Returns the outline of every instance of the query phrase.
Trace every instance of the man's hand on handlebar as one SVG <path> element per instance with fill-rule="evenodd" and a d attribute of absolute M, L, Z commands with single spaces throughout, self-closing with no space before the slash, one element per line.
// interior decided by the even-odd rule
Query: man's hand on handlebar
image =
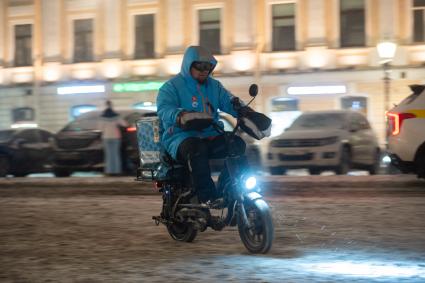
<path fill-rule="evenodd" d="M 189 130 L 200 131 L 212 125 L 213 121 L 213 118 L 209 114 L 202 112 L 187 111 L 183 111 L 179 113 L 177 120 L 177 125 L 184 130 Z"/>

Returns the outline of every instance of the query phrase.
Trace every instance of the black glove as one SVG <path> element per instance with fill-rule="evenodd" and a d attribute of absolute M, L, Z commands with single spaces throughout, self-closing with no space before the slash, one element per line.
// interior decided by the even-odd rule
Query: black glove
<path fill-rule="evenodd" d="M 197 112 L 189 111 L 191 112 L 185 111 L 183 111 L 178 114 L 177 122 L 180 128 L 184 130 L 191 130 L 200 131 L 212 125 L 213 119 L 209 114 L 202 112 Z"/>
<path fill-rule="evenodd" d="M 248 113 L 252 112 L 256 112 L 250 107 L 248 106 L 242 106 L 238 111 L 238 116 L 241 117 L 246 117 Z"/>

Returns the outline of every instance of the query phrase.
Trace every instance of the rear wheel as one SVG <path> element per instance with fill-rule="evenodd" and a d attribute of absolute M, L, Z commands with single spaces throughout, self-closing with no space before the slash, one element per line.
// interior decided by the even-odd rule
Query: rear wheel
<path fill-rule="evenodd" d="M 68 171 L 69 170 L 59 169 L 54 169 L 53 172 L 56 177 L 68 177 L 70 176 L 72 172 Z"/>
<path fill-rule="evenodd" d="M 197 235 L 197 231 L 198 230 L 194 229 L 193 225 L 189 223 L 175 222 L 174 223 L 167 225 L 167 228 L 168 232 L 173 239 L 177 241 L 188 242 L 192 242 L 195 238 Z"/>
<path fill-rule="evenodd" d="M 271 216 L 270 209 L 266 202 L 262 199 L 257 199 L 257 200 L 245 202 L 245 210 L 247 215 L 248 221 L 248 227 L 244 225 L 243 221 L 241 216 L 239 214 L 238 221 L 238 228 L 240 237 L 245 247 L 252 253 L 267 253 L 270 249 L 272 245 L 274 234 L 274 229 Z"/>
<path fill-rule="evenodd" d="M 0 177 L 6 177 L 9 172 L 10 168 L 10 164 L 8 158 L 5 156 L 0 156 Z"/>
<path fill-rule="evenodd" d="M 284 168 L 280 167 L 270 167 L 270 174 L 273 175 L 284 175 L 286 174 L 286 170 Z"/>
<path fill-rule="evenodd" d="M 415 163 L 417 176 L 420 178 L 425 178 L 425 145 L 423 145 L 421 150 L 419 152 L 416 157 Z"/>
<path fill-rule="evenodd" d="M 310 175 L 320 175 L 321 174 L 321 170 L 317 169 L 311 169 L 310 167 L 309 171 Z"/>

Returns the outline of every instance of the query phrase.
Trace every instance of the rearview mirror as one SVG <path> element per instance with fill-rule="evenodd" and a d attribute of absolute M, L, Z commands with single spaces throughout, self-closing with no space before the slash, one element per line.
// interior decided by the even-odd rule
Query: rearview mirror
<path fill-rule="evenodd" d="M 249 93 L 251 97 L 256 97 L 258 93 L 258 86 L 256 84 L 252 84 L 249 88 Z"/>

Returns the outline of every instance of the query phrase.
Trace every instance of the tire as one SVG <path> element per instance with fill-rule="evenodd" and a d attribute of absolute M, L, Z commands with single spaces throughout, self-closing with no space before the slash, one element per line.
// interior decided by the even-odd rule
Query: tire
<path fill-rule="evenodd" d="M 380 166 L 380 152 L 378 149 L 375 154 L 374 161 L 375 162 L 371 165 L 367 167 L 367 169 L 370 175 L 374 175 L 378 174 Z"/>
<path fill-rule="evenodd" d="M 425 146 L 422 146 L 422 150 L 418 153 L 415 160 L 415 164 L 417 176 L 419 178 L 424 178 L 425 180 Z"/>
<path fill-rule="evenodd" d="M 56 177 L 68 177 L 73 173 L 71 172 L 66 170 L 60 169 L 54 169 L 53 172 Z"/>
<path fill-rule="evenodd" d="M 274 229 L 271 216 L 270 209 L 266 202 L 262 199 L 257 199 L 253 201 L 250 200 L 245 202 L 245 208 L 248 220 L 252 227 L 249 228 L 244 225 L 242 218 L 239 214 L 238 219 L 238 227 L 240 238 L 247 250 L 252 253 L 267 253 L 271 248 L 274 236 Z"/>
<path fill-rule="evenodd" d="M 351 156 L 350 151 L 348 147 L 343 147 L 341 152 L 340 161 L 339 165 L 337 166 L 335 170 L 336 174 L 340 175 L 344 175 L 348 173 L 348 172 L 351 167 Z"/>
<path fill-rule="evenodd" d="M 284 168 L 280 167 L 270 167 L 270 174 L 273 175 L 284 175 L 286 174 L 286 170 Z"/>
<path fill-rule="evenodd" d="M 175 223 L 167 225 L 167 228 L 168 232 L 173 239 L 177 241 L 186 242 L 192 242 L 195 238 L 197 235 L 197 231 L 198 230 L 194 229 L 193 225 L 189 223 L 185 223 L 175 222 Z"/>
<path fill-rule="evenodd" d="M 9 172 L 10 168 L 10 164 L 8 158 L 5 156 L 0 156 L 0 177 L 6 177 Z"/>
<path fill-rule="evenodd" d="M 321 170 L 317 169 L 309 169 L 310 176 L 311 175 L 320 175 L 321 174 Z"/>

